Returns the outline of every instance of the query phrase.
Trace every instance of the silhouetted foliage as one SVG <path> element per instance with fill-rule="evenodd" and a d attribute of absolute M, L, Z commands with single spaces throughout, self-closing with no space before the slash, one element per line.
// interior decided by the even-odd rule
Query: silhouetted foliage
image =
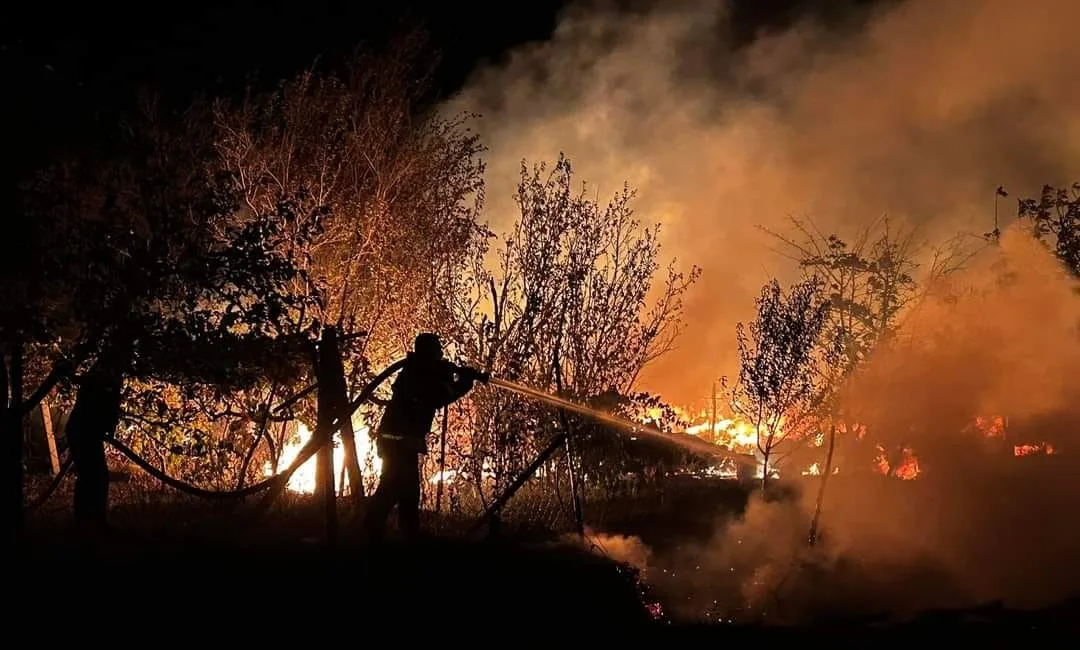
<path fill-rule="evenodd" d="M 59 356 L 73 368 L 88 364 L 104 341 L 133 350 L 125 394 L 126 425 L 161 441 L 166 449 L 195 453 L 210 444 L 193 419 L 165 396 L 225 395 L 255 388 L 270 378 L 294 383 L 306 370 L 302 342 L 281 337 L 290 313 L 302 308 L 304 299 L 283 290 L 303 274 L 293 254 L 292 242 L 309 240 L 319 230 L 312 220 L 299 213 L 292 197 L 281 194 L 275 210 L 258 216 L 242 212 L 239 178 L 216 164 L 210 111 L 200 104 L 179 115 L 162 112 L 151 97 L 147 96 L 112 144 L 95 153 L 62 160 L 43 170 L 26 189 L 26 214 L 36 225 L 35 237 L 43 256 L 34 268 L 42 308 L 32 337 L 37 343 L 33 357 Z M 19 314 L 5 308 L 5 317 Z"/>
<path fill-rule="evenodd" d="M 736 326 L 740 360 L 740 373 L 732 397 L 732 407 L 755 427 L 757 446 L 762 462 L 762 488 L 766 486 L 772 471 L 770 463 L 783 445 L 799 438 L 800 428 L 813 413 L 819 382 L 815 356 L 828 316 L 828 304 L 819 298 L 820 287 L 817 280 L 810 278 L 792 286 L 788 295 L 784 295 L 779 283 L 775 279 L 764 286 L 757 300 L 757 318 L 747 326 L 741 323 Z"/>
<path fill-rule="evenodd" d="M 679 332 L 683 293 L 698 276 L 697 268 L 684 275 L 671 263 L 657 287 L 653 278 L 660 269 L 658 227 L 643 227 L 632 212 L 633 191 L 626 187 L 605 206 L 587 197 L 585 188 L 575 188 L 571 163 L 562 156 L 550 170 L 543 163 L 530 168 L 523 164 L 516 198 L 521 215 L 498 249 L 494 272 L 484 251 L 477 252 L 471 273 L 455 280 L 448 308 L 457 323 L 452 338 L 461 357 L 502 377 L 547 390 L 584 402 L 607 391 L 628 394 L 641 368 L 668 349 Z M 557 425 L 550 408 L 496 391 L 479 391 L 470 399 L 469 436 L 458 452 L 478 483 L 484 466 L 494 475 L 494 490 L 503 486 L 525 465 Z M 575 426 L 589 426 L 574 417 Z"/>
<path fill-rule="evenodd" d="M 1044 186 L 1039 198 L 1028 198 L 1019 200 L 1018 216 L 1031 221 L 1035 237 L 1049 245 L 1059 260 L 1076 276 L 1080 276 L 1080 183 L 1075 183 L 1069 188 L 1056 188 L 1049 185 Z"/>
<path fill-rule="evenodd" d="M 787 235 L 766 231 L 783 245 L 780 253 L 798 263 L 808 276 L 817 280 L 828 307 L 828 314 L 818 352 L 818 392 L 815 411 L 824 436 L 825 456 L 834 444 L 837 431 L 864 431 L 854 420 L 854 414 L 843 412 L 840 391 L 877 346 L 888 343 L 896 334 L 905 313 L 914 307 L 947 276 L 962 268 L 973 253 L 968 244 L 976 240 L 958 235 L 933 246 L 918 237 L 919 232 L 916 228 L 894 227 L 887 216 L 858 229 L 853 239 L 843 238 L 837 234 L 824 234 L 812 220 L 793 219 L 794 235 Z M 869 467 L 879 444 L 900 451 L 905 444 L 903 440 L 887 441 L 888 432 L 876 431 L 874 436 L 846 441 L 841 457 L 845 466 Z"/>

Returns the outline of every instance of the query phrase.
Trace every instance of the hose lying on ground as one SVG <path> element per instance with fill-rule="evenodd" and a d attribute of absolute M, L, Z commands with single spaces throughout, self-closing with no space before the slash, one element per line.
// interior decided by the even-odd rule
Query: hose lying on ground
<path fill-rule="evenodd" d="M 275 482 L 279 480 L 283 473 L 278 474 L 259 482 L 237 490 L 218 491 L 201 488 L 172 477 L 155 467 L 117 439 L 109 438 L 107 442 L 144 471 L 165 484 L 177 490 L 190 495 L 210 499 L 225 499 L 240 498 L 254 494 L 272 486 Z"/>
<path fill-rule="evenodd" d="M 69 456 L 59 470 L 46 490 L 36 499 L 27 505 L 27 510 L 32 513 L 42 506 L 54 494 L 65 477 L 73 465 L 73 459 Z"/>
<path fill-rule="evenodd" d="M 106 441 L 147 473 L 166 485 L 186 494 L 207 499 L 234 499 L 246 497 L 276 486 L 282 487 L 286 485 L 293 474 L 325 444 L 331 439 L 325 430 L 317 429 L 287 468 L 277 474 L 262 481 L 237 490 L 216 491 L 200 488 L 170 476 L 154 466 L 131 449 L 116 439 L 111 438 Z M 337 429 L 345 418 L 351 419 L 354 412 L 365 402 L 371 400 L 377 387 L 404 365 L 404 358 L 386 368 L 362 389 L 358 395 L 349 405 L 348 411 L 342 417 L 336 418 L 329 428 L 331 432 Z M 55 489 L 63 475 L 62 470 L 41 502 L 48 498 Z M 303 394 L 308 394 L 313 387 L 309 387 Z M 66 466 L 70 465 L 70 458 Z"/>

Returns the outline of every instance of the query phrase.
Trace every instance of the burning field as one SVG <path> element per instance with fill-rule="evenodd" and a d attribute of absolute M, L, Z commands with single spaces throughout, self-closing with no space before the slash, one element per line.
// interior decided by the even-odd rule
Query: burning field
<path fill-rule="evenodd" d="M 74 567 L 148 608 L 160 591 L 215 613 L 265 593 L 321 608 L 319 590 L 332 583 L 364 602 L 348 608 L 380 618 L 401 603 L 457 625 L 488 615 L 514 625 L 676 623 L 722 631 L 742 626 L 814 626 L 845 617 L 901 619 L 950 608 L 1046 609 L 1080 595 L 1080 481 L 1080 208 L 1077 3 L 1052 0 L 1031 7 L 1009 0 L 902 0 L 813 13 L 746 35 L 737 5 L 721 0 L 576 4 L 560 15 L 553 34 L 478 66 L 449 99 L 429 83 L 438 59 L 420 35 L 397 36 L 349 60 L 181 106 L 138 104 L 84 144 L 58 147 L 22 177 L 0 284 L 0 377 L 9 527 L 52 578 L 26 583 L 47 592 Z M 361 536 L 361 522 L 381 486 L 415 498 L 411 461 L 419 443 L 421 540 L 385 544 Z M 376 431 L 408 470 L 388 481 Z M 102 561 L 151 578 L 132 587 Z"/>
<path fill-rule="evenodd" d="M 1061 272 L 1055 261 L 1023 233 L 1009 232 L 998 249 L 952 280 L 954 289 L 928 301 L 903 324 L 895 340 L 877 350 L 846 386 L 840 409 L 861 424 L 837 426 L 834 452 L 827 453 L 823 426 L 811 427 L 809 436 L 794 435 L 777 454 L 774 486 L 714 516 L 712 528 L 700 524 L 695 534 L 665 539 L 663 531 L 650 530 L 620 544 L 670 598 L 671 610 L 683 616 L 713 620 L 759 619 L 793 622 L 856 614 L 911 615 L 923 610 L 999 601 L 1014 607 L 1041 607 L 1074 596 L 1080 589 L 1080 566 L 1069 557 L 1080 542 L 1080 530 L 1067 515 L 1080 505 L 1080 493 L 1074 480 L 1078 460 L 1069 451 L 1080 438 L 1080 414 L 1075 403 L 1075 369 L 1080 367 L 1080 305 L 1077 282 Z M 761 478 L 759 437 L 739 435 L 753 426 L 722 421 L 713 426 L 712 442 L 757 456 L 757 478 Z M 980 284 L 984 263 L 1010 275 L 1008 284 Z M 697 488 L 695 499 L 719 498 L 723 491 Z M 807 543 L 817 509 L 821 530 L 812 546 Z M 690 428 L 694 434 L 708 436 L 709 424 Z M 673 506 L 709 511 L 709 504 Z M 708 481 L 709 472 L 699 472 L 698 481 Z M 618 532 L 634 535 L 630 525 Z M 1004 411 L 1013 415 L 977 415 Z"/>

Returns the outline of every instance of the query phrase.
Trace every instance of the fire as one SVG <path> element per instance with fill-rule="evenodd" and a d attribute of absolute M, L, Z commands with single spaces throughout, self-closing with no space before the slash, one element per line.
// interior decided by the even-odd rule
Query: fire
<path fill-rule="evenodd" d="M 823 471 L 819 463 L 815 462 L 809 466 L 809 467 L 802 471 L 802 476 L 820 476 Z M 839 473 L 839 466 L 832 466 L 831 475 L 835 475 Z"/>
<path fill-rule="evenodd" d="M 1054 447 L 1049 443 L 1044 442 L 1040 444 L 1026 444 L 1014 446 L 1014 456 L 1019 457 L 1039 454 L 1052 455 L 1056 454 Z"/>
<path fill-rule="evenodd" d="M 453 482 L 458 476 L 458 471 L 453 469 L 448 469 L 440 472 L 436 472 L 429 478 L 429 483 L 434 484 L 445 481 L 446 482 Z"/>
<path fill-rule="evenodd" d="M 654 424 L 659 423 L 667 411 L 673 412 L 681 422 L 694 423 L 686 428 L 684 432 L 733 451 L 750 452 L 757 447 L 757 433 L 753 424 L 738 418 L 724 418 L 713 422 L 709 411 L 705 410 L 695 413 L 685 408 L 671 406 L 666 409 L 658 407 L 650 407 L 641 409 L 634 418 L 644 424 Z M 760 434 L 764 437 L 768 435 L 768 428 L 762 425 Z M 781 435 L 782 421 L 777 434 Z"/>
<path fill-rule="evenodd" d="M 369 429 L 360 417 L 356 416 L 353 421 L 357 454 L 362 467 L 369 473 L 373 472 L 376 477 L 381 473 L 381 460 L 369 435 Z M 304 494 L 314 494 L 316 484 L 316 463 L 313 457 L 299 468 L 290 478 L 287 489 L 293 492 Z M 279 462 L 279 467 L 288 467 L 311 438 L 312 432 L 304 423 L 298 423 L 297 434 L 294 439 L 283 446 Z M 336 437 L 333 452 L 333 462 L 335 479 L 345 476 L 338 489 L 343 494 L 348 493 L 347 484 L 348 478 L 344 474 L 344 451 Z M 273 469 L 269 461 L 264 468 L 264 475 L 273 476 Z"/>
<path fill-rule="evenodd" d="M 976 416 L 974 426 L 985 436 L 989 438 L 1004 438 L 1006 426 L 1005 418 L 1001 416 L 983 417 L 985 416 Z"/>
<path fill-rule="evenodd" d="M 894 475 L 902 480 L 913 480 L 917 478 L 920 473 L 918 458 L 908 449 L 903 450 L 903 458 L 895 470 Z"/>
<path fill-rule="evenodd" d="M 904 480 L 913 480 L 917 478 L 921 472 L 919 464 L 918 458 L 910 447 L 906 447 L 901 450 L 901 457 L 894 468 L 889 461 L 883 447 L 879 444 L 877 447 L 879 453 L 874 462 L 879 472 L 884 475 L 891 476 Z"/>
<path fill-rule="evenodd" d="M 709 439 L 715 444 L 726 447 L 732 450 L 743 449 L 751 449 L 757 446 L 757 432 L 752 424 L 740 419 L 722 419 L 713 424 L 710 431 L 710 426 L 709 422 L 688 427 L 686 433 L 692 435 Z M 763 438 L 769 434 L 767 430 L 763 425 L 761 432 Z"/>

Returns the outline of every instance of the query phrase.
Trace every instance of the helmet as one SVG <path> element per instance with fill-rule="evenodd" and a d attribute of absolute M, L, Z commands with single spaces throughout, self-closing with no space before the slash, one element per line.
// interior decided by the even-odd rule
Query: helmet
<path fill-rule="evenodd" d="M 425 357 L 441 359 L 443 355 L 443 350 L 441 341 L 438 335 L 433 333 L 421 333 L 416 338 L 414 342 L 414 352 L 419 355 Z"/>

